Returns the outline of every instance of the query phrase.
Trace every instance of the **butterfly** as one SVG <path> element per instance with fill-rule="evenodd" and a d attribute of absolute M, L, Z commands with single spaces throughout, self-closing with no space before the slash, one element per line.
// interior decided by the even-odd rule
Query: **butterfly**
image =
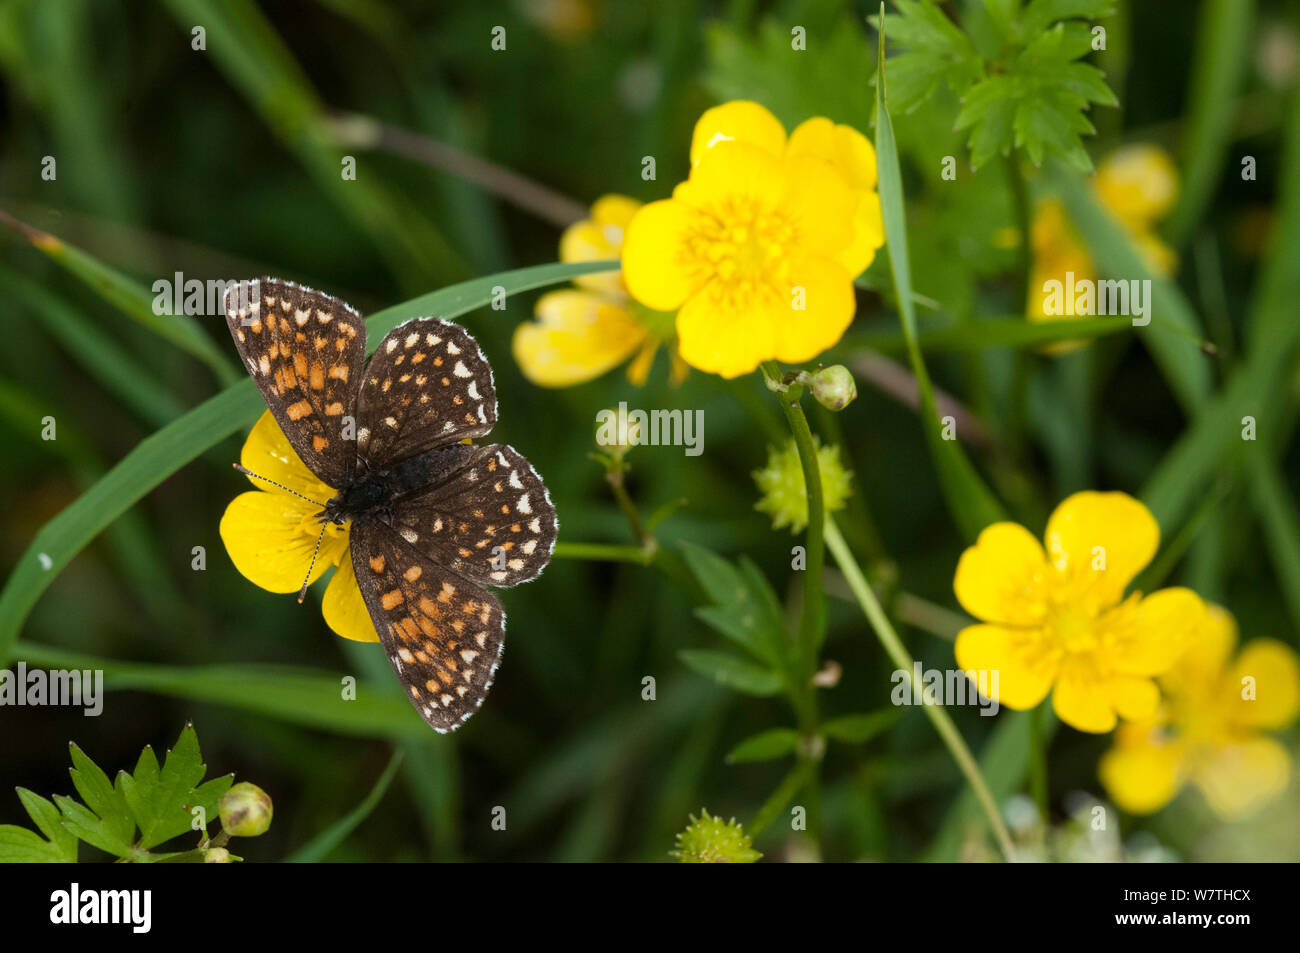
<path fill-rule="evenodd" d="M 440 734 L 458 728 L 479 708 L 494 679 L 503 648 L 506 615 L 497 597 L 484 587 L 510 587 L 537 577 L 548 564 L 559 527 L 546 486 L 526 458 L 507 445 L 469 445 L 465 439 L 486 436 L 498 419 L 493 371 L 473 337 L 458 324 L 431 317 L 410 319 L 387 334 L 366 362 L 366 327 L 361 315 L 341 300 L 289 281 L 263 278 L 228 287 L 224 314 L 237 350 L 280 428 L 305 465 L 337 495 L 318 504 L 321 525 L 350 523 L 350 552 L 359 588 L 386 655 L 415 709 Z"/>

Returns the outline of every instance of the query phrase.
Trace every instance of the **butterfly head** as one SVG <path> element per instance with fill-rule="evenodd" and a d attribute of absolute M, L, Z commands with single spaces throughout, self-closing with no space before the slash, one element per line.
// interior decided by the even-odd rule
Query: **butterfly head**
<path fill-rule="evenodd" d="M 383 507 L 391 498 L 391 489 L 383 478 L 376 474 L 367 473 L 345 488 L 325 504 L 321 516 L 322 522 L 332 522 L 340 525 L 371 513 Z"/>

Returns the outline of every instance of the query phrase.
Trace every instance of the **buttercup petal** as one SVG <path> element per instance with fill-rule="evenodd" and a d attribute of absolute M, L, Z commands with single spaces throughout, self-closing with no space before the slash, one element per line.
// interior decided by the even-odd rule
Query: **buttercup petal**
<path fill-rule="evenodd" d="M 591 218 L 573 224 L 562 233 L 560 244 L 560 260 L 566 262 L 593 261 L 620 257 L 626 228 L 642 203 L 623 195 L 611 194 L 601 197 L 592 205 Z M 604 292 L 614 296 L 627 294 L 621 271 L 577 276 L 573 282 L 582 287 Z"/>
<path fill-rule="evenodd" d="M 1131 675 L 1151 676 L 1163 674 L 1171 669 L 1204 628 L 1206 616 L 1205 604 L 1192 590 L 1180 587 L 1170 587 L 1140 599 L 1130 599 L 1123 605 L 1104 614 L 1097 624 L 1109 660 L 1118 672 Z"/>
<path fill-rule="evenodd" d="M 837 255 L 837 259 L 854 279 L 870 266 L 878 250 L 884 243 L 884 233 L 882 211 L 878 193 L 872 192 L 858 192 L 859 201 L 854 215 L 853 238 L 849 245 Z"/>
<path fill-rule="evenodd" d="M 1099 764 L 1098 775 L 1111 800 L 1121 809 L 1134 814 L 1148 814 L 1156 812 L 1173 800 L 1182 786 L 1185 755 L 1183 746 L 1161 741 L 1153 729 L 1143 729 L 1131 740 L 1125 740 L 1105 752 Z"/>
<path fill-rule="evenodd" d="M 1172 159 L 1163 149 L 1149 144 L 1135 144 L 1117 149 L 1102 160 L 1098 167 L 1095 187 L 1100 199 L 1115 215 L 1132 228 L 1145 229 L 1171 209 L 1178 193 L 1178 175 Z"/>
<path fill-rule="evenodd" d="M 786 186 L 783 160 L 759 147 L 739 141 L 721 141 L 706 151 L 691 171 L 689 179 L 674 188 L 673 200 L 694 209 L 711 214 L 720 221 L 727 221 L 731 207 L 741 203 L 752 204 L 769 209 L 777 209 L 783 199 Z"/>
<path fill-rule="evenodd" d="M 1096 733 L 1110 732 L 1117 722 L 1108 680 L 1099 673 L 1090 656 L 1068 656 L 1062 665 L 1053 692 L 1053 708 L 1062 721 L 1081 731 Z"/>
<path fill-rule="evenodd" d="M 1047 557 L 1058 573 L 1057 591 L 1079 608 L 1094 612 L 1119 603 L 1128 584 L 1151 560 L 1158 548 L 1160 536 L 1158 525 L 1148 509 L 1139 501 L 1124 493 L 1085 491 L 1071 495 L 1059 505 L 1050 517 L 1045 537 Z"/>
<path fill-rule="evenodd" d="M 268 481 L 273 481 L 322 504 L 337 494 L 336 490 L 325 485 L 306 467 L 293 449 L 268 409 L 261 416 L 250 433 L 241 451 L 241 466 L 267 479 L 248 478 L 258 489 L 274 493 L 283 493 Z"/>
<path fill-rule="evenodd" d="M 1043 632 L 1037 630 L 1013 629 L 992 625 L 972 625 L 959 632 L 954 648 L 957 663 L 962 672 L 997 672 L 995 690 L 992 677 L 988 679 L 989 690 L 1002 705 L 1019 710 L 1033 708 L 1043 700 L 1051 688 L 1059 666 L 1059 654 L 1052 652 Z"/>
<path fill-rule="evenodd" d="M 533 383 L 549 387 L 566 387 L 592 380 L 628 359 L 645 342 L 646 330 L 627 310 L 594 293 L 578 290 L 561 290 L 545 294 L 536 304 L 537 321 L 521 323 L 516 329 L 512 344 L 513 354 L 525 376 Z"/>
<path fill-rule="evenodd" d="M 683 203 L 673 200 L 664 200 L 645 205 L 636 215 L 628 226 L 625 236 L 622 257 L 624 279 L 631 295 L 647 307 L 663 311 L 675 311 L 696 291 L 706 277 L 691 260 L 686 241 L 697 220 L 697 213 Z"/>
<path fill-rule="evenodd" d="M 814 155 L 831 163 L 851 188 L 862 191 L 875 189 L 877 179 L 877 164 L 874 146 L 862 133 L 850 126 L 834 123 L 826 117 L 813 117 L 800 124 L 791 134 L 786 149 L 786 156 Z"/>
<path fill-rule="evenodd" d="M 1192 778 L 1216 814 L 1224 820 L 1235 821 L 1247 818 L 1284 792 L 1290 782 L 1290 758 L 1285 748 L 1272 738 L 1258 737 L 1241 743 L 1220 748 L 1193 769 Z"/>
<path fill-rule="evenodd" d="M 856 209 L 860 195 L 849 188 L 841 176 L 830 163 L 814 155 L 803 155 L 788 158 L 785 172 L 785 193 L 781 205 L 797 230 L 801 252 L 837 256 L 844 253 L 854 240 L 855 217 L 845 212 Z"/>
<path fill-rule="evenodd" d="M 1040 626 L 1046 621 L 1048 610 L 1047 582 L 1049 570 L 1041 545 L 1030 532 L 1014 522 L 1000 522 L 985 528 L 972 546 L 965 550 L 958 563 L 954 580 L 955 595 L 964 609 L 972 615 L 987 622 L 1011 626 Z"/>
<path fill-rule="evenodd" d="M 1118 676 L 1111 679 L 1108 686 L 1112 706 L 1121 717 L 1131 721 L 1148 724 L 1153 723 L 1158 713 L 1160 701 L 1160 693 L 1153 679 L 1133 676 Z"/>
<path fill-rule="evenodd" d="M 707 151 L 721 142 L 734 140 L 750 144 L 774 156 L 780 156 L 786 147 L 786 134 L 783 125 L 764 107 L 752 101 L 739 100 L 726 103 L 708 110 L 698 120 L 694 129 L 690 153 L 692 166 L 696 165 Z"/>
<path fill-rule="evenodd" d="M 219 524 L 219 533 L 237 570 L 256 585 L 271 592 L 282 593 L 298 592 L 308 571 L 319 530 L 315 518 L 320 509 L 289 494 L 254 491 L 240 494 L 228 506 Z M 347 528 L 329 525 L 326 531 L 309 581 L 314 581 L 340 557 L 347 544 Z"/>
<path fill-rule="evenodd" d="M 1294 650 L 1278 640 L 1262 638 L 1253 640 L 1245 645 L 1228 674 L 1226 689 L 1232 693 L 1236 702 L 1234 709 L 1237 723 L 1260 729 L 1281 729 L 1290 725 L 1300 714 L 1300 663 Z M 1253 691 L 1253 701 L 1246 697 L 1248 687 Z"/>
<path fill-rule="evenodd" d="M 1162 685 L 1180 692 L 1202 694 L 1217 690 L 1237 644 L 1238 634 L 1236 621 L 1230 613 L 1216 605 L 1206 604 L 1202 623 L 1175 664 L 1160 680 Z"/>
<path fill-rule="evenodd" d="M 326 588 L 322 604 L 322 614 L 328 626 L 339 636 L 361 642 L 379 642 L 379 637 L 359 589 L 354 571 L 349 546 L 341 555 L 339 566 Z"/>
<path fill-rule="evenodd" d="M 838 342 L 852 321 L 856 306 L 851 277 L 839 264 L 829 259 L 809 257 L 796 264 L 791 271 L 792 288 L 784 310 L 772 316 L 775 332 L 775 358 L 788 363 L 802 363 L 812 359 Z"/>
<path fill-rule="evenodd" d="M 776 346 L 776 321 L 789 315 L 788 302 L 779 299 L 771 290 L 756 292 L 754 300 L 741 303 L 728 296 L 720 283 L 714 281 L 688 300 L 678 313 L 676 322 L 679 352 L 683 360 L 699 369 L 730 379 L 754 370 L 760 362 L 773 358 Z"/>

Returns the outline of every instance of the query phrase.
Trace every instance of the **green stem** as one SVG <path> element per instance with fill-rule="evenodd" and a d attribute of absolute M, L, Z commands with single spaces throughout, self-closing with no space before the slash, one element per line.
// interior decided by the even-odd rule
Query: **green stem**
<path fill-rule="evenodd" d="M 820 746 L 815 743 L 819 724 L 815 686 L 812 680 L 817 670 L 817 660 L 825 625 L 825 608 L 823 588 L 825 510 L 816 446 L 800 401 L 802 386 L 784 384 L 779 366 L 774 362 L 764 362 L 762 369 L 769 387 L 777 392 L 796 444 L 804 479 L 808 508 L 808 523 L 806 535 L 806 569 L 804 573 L 800 624 L 793 696 L 800 729 L 805 741 L 800 750 L 799 758 L 807 764 L 808 833 L 817 844 L 820 834 Z"/>
<path fill-rule="evenodd" d="M 603 561 L 631 562 L 645 565 L 651 562 L 651 554 L 639 546 L 575 542 L 571 543 L 557 542 L 552 555 L 558 559 L 571 559 Z"/>
<path fill-rule="evenodd" d="M 1038 808 L 1041 819 L 1045 829 L 1048 823 L 1049 816 L 1045 740 L 1043 728 L 1043 718 L 1044 704 L 1041 703 L 1030 711 L 1029 725 L 1030 735 L 1030 786 L 1033 799 Z"/>
<path fill-rule="evenodd" d="M 825 520 L 826 544 L 843 573 L 861 608 L 889 656 L 898 668 L 912 678 L 914 661 L 905 648 L 881 607 L 833 520 Z M 943 706 L 937 703 L 927 703 L 922 706 L 970 785 L 983 809 L 1004 856 L 1009 861 L 1015 858 L 1015 848 L 993 798 L 974 758 Z M 917 697 L 930 700 L 923 684 L 912 684 Z"/>

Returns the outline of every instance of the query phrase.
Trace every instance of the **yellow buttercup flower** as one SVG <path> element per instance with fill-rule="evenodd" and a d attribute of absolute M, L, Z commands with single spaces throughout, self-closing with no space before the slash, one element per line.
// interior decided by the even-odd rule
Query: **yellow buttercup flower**
<path fill-rule="evenodd" d="M 298 592 L 307 576 L 322 524 L 317 519 L 323 504 L 338 493 L 318 480 L 300 460 L 269 411 L 262 414 L 241 450 L 241 466 L 283 486 L 284 490 L 262 480 L 250 480 L 258 489 L 240 494 L 228 506 L 219 524 L 219 533 L 237 570 L 259 587 L 275 593 Z M 308 583 L 317 581 L 331 565 L 339 566 L 326 589 L 321 607 L 326 622 L 337 635 L 359 641 L 380 641 L 364 603 L 353 570 L 348 544 L 350 525 L 327 525 Z"/>
<path fill-rule="evenodd" d="M 1154 232 L 1155 223 L 1169 213 L 1178 192 L 1178 176 L 1171 158 L 1159 146 L 1135 145 L 1115 150 L 1100 163 L 1093 188 L 1099 201 L 1121 222 L 1152 272 L 1163 277 L 1174 273 L 1178 257 Z M 1044 285 L 1049 281 L 1066 282 L 1066 273 L 1073 273 L 1075 285 L 1097 280 L 1096 267 L 1057 199 L 1047 198 L 1036 203 L 1030 238 L 1032 262 L 1026 315 L 1029 321 L 1038 322 L 1075 319 L 1079 314 L 1045 314 Z M 1061 353 L 1084 346 L 1087 342 L 1061 342 L 1043 349 L 1049 353 Z"/>
<path fill-rule="evenodd" d="M 1291 771 L 1288 750 L 1263 732 L 1287 727 L 1300 715 L 1300 660 L 1290 647 L 1273 639 L 1254 639 L 1234 655 L 1238 638 L 1236 620 L 1222 608 L 1210 607 L 1200 634 L 1176 665 L 1159 680 L 1164 698 L 1156 719 L 1125 724 L 1116 732 L 1115 745 L 1102 757 L 1098 776 L 1117 805 L 1132 813 L 1147 814 L 1165 807 L 1188 782 L 1199 789 L 1214 812 L 1225 820 L 1239 820 L 1254 813 L 1287 790 Z"/>
<path fill-rule="evenodd" d="M 671 379 L 678 383 L 687 372 L 675 349 L 670 316 L 658 315 L 630 300 L 621 271 L 579 276 L 574 282 L 577 287 L 549 292 L 538 300 L 535 310 L 536 320 L 522 324 L 515 331 L 512 351 L 524 375 L 538 386 L 563 387 L 589 382 L 634 356 L 627 373 L 633 384 L 644 384 L 658 346 L 666 344 L 672 357 Z M 622 249 L 625 229 L 642 203 L 622 195 L 605 195 L 592 206 L 591 217 L 567 227 L 560 240 L 560 258 L 563 263 L 617 259 Z"/>
<path fill-rule="evenodd" d="M 858 131 L 819 117 L 803 122 L 790 136 L 772 113 L 754 102 L 736 101 L 705 111 L 693 131 L 690 178 L 675 188 L 672 198 L 648 204 L 635 215 L 627 229 L 622 258 L 627 287 L 636 300 L 657 311 L 675 311 L 681 357 L 692 366 L 730 379 L 753 370 L 764 360 L 807 362 L 840 340 L 855 311 L 852 280 L 869 265 L 884 238 L 876 181 L 875 150 Z"/>
<path fill-rule="evenodd" d="M 1186 588 L 1167 588 L 1143 597 L 1139 592 L 1125 597 L 1125 589 L 1158 551 L 1159 527 L 1145 505 L 1123 493 L 1086 491 L 1067 497 L 1049 518 L 1043 547 L 1024 527 L 1006 521 L 989 526 L 960 558 L 953 585 L 961 606 L 983 622 L 961 630 L 954 649 L 961 670 L 998 672 L 996 691 L 999 702 L 1013 709 L 1033 709 L 1051 692 L 1054 710 L 1063 721 L 1082 731 L 1106 733 L 1116 726 L 1117 714 L 1129 719 L 1154 718 L 1161 697 L 1154 678 L 1168 670 L 1203 623 L 1205 608 L 1199 596 Z"/>

